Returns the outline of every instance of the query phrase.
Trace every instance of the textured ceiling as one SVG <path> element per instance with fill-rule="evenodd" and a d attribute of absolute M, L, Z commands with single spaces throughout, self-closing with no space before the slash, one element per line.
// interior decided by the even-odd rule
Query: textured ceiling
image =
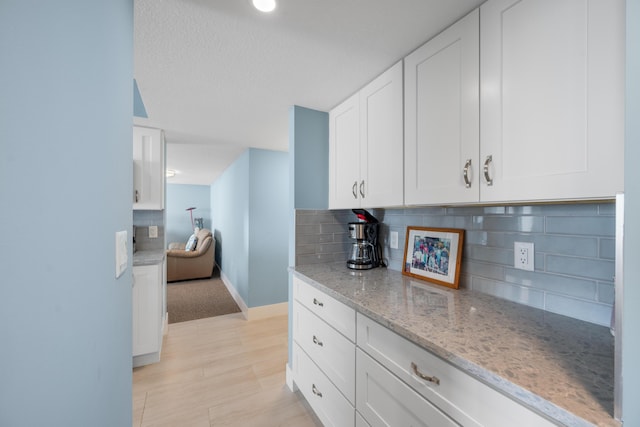
<path fill-rule="evenodd" d="M 167 142 L 167 167 L 177 170 L 178 174 L 167 182 L 210 185 L 247 147 L 286 151 L 288 147 L 288 112 L 290 106 L 297 105 L 323 111 L 329 110 L 424 42 L 479 5 L 484 0 L 278 0 L 277 11 L 265 15 L 252 8 L 250 0 L 134 0 L 134 72 L 149 118 L 135 122 L 164 128 Z"/>

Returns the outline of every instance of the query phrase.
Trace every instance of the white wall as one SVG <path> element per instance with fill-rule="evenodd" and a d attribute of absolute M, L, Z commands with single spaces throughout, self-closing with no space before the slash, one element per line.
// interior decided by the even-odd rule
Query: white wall
<path fill-rule="evenodd" d="M 115 278 L 115 231 L 132 229 L 131 185 L 132 181 L 132 68 L 133 8 L 131 0 L 75 0 L 43 1 L 1 0 L 0 9 L 0 236 L 0 426 L 131 426 L 131 266 L 119 279 Z"/>

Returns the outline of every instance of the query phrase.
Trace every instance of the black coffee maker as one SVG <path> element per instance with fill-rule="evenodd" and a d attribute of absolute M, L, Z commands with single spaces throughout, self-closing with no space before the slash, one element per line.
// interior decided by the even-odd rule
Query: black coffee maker
<path fill-rule="evenodd" d="M 355 240 L 351 248 L 349 258 L 347 261 L 347 267 L 351 269 L 360 270 L 372 269 L 382 265 L 381 256 L 382 253 L 378 239 L 379 227 L 379 221 L 364 209 L 353 209 L 353 211 L 360 220 L 359 222 L 350 222 L 348 225 L 349 233 L 349 237 Z"/>

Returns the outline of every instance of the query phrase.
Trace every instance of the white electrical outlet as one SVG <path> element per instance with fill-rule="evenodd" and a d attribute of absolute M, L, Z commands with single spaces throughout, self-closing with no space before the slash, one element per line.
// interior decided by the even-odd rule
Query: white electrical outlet
<path fill-rule="evenodd" d="M 534 243 L 530 242 L 514 242 L 514 268 L 521 269 L 529 271 L 534 271 L 534 262 L 535 258 L 534 249 Z"/>
<path fill-rule="evenodd" d="M 394 249 L 398 249 L 398 232 L 396 231 L 391 231 L 390 234 L 390 248 Z"/>
<path fill-rule="evenodd" d="M 158 227 L 156 226 L 149 226 L 149 238 L 157 238 L 158 236 Z"/>

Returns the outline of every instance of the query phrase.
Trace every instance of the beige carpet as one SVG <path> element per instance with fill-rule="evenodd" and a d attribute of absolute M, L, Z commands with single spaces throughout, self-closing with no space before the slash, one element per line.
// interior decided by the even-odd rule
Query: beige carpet
<path fill-rule="evenodd" d="M 167 283 L 167 309 L 169 316 L 169 323 L 175 323 L 239 312 L 240 310 L 216 272 L 211 279 L 195 280 Z"/>

